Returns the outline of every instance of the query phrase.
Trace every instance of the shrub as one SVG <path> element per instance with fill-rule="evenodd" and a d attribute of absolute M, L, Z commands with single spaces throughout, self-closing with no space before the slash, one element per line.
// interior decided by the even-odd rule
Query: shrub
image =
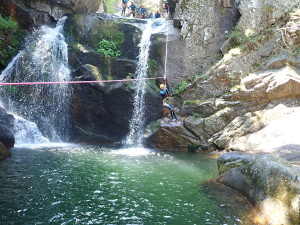
<path fill-rule="evenodd" d="M 105 57 L 117 57 L 121 56 L 121 52 L 122 51 L 118 50 L 118 46 L 117 42 L 113 41 L 109 41 L 105 39 L 104 39 L 99 42 L 99 43 L 97 51 L 105 55 Z"/>
<path fill-rule="evenodd" d="M 194 113 L 191 115 L 197 118 L 201 117 L 201 114 L 197 113 Z"/>
<path fill-rule="evenodd" d="M 189 85 L 186 81 L 181 81 L 183 82 L 180 82 L 178 86 L 174 92 L 174 93 L 172 94 L 177 95 L 186 90 Z"/>
<path fill-rule="evenodd" d="M 19 27 L 18 23 L 14 21 L 11 17 L 7 18 L 3 18 L 0 14 L 0 67 L 5 66 L 10 59 L 17 51 L 18 45 L 19 47 L 20 40 L 22 36 L 22 32 L 19 28 Z"/>
<path fill-rule="evenodd" d="M 12 17 L 10 17 L 6 19 L 1 16 L 3 15 L 0 15 L 0 30 L 3 32 L 14 30 L 17 30 L 19 27 L 18 23 L 14 21 L 13 21 Z"/>

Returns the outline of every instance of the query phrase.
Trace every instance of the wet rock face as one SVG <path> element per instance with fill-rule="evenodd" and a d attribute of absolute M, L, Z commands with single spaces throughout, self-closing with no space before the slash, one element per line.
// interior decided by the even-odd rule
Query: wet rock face
<path fill-rule="evenodd" d="M 1 5 L 6 11 L 7 16 L 14 15 L 14 16 L 22 27 L 27 28 L 31 27 L 32 25 L 36 25 L 51 24 L 58 20 L 66 14 L 73 13 L 94 13 L 98 11 L 103 12 L 103 0 L 47 0 L 2 0 Z"/>
<path fill-rule="evenodd" d="M 14 124 L 14 117 L 10 114 L 7 113 L 5 109 L 1 108 L 0 109 L 0 142 L 3 146 L 0 147 L 4 151 L 1 151 L 3 155 L 10 155 L 7 153 L 7 149 L 9 149 L 13 147 L 15 142 L 15 139 L 13 134 Z M 1 158 L 1 153 L 0 156 Z"/>
<path fill-rule="evenodd" d="M 287 162 L 274 157 L 267 154 L 263 155 L 251 155 L 233 152 L 222 155 L 218 160 L 218 167 L 221 174 L 216 180 L 238 191 L 246 196 L 258 210 L 271 219 L 270 220 L 271 224 L 299 224 L 300 218 L 299 212 L 300 202 L 300 198 L 299 194 L 300 188 L 300 181 L 299 179 L 300 173 L 299 169 L 293 167 Z"/>
<path fill-rule="evenodd" d="M 67 20 L 65 26 L 65 35 L 69 45 L 69 63 L 72 69 L 72 74 L 75 80 L 118 80 L 130 78 L 134 78 L 134 74 L 136 70 L 139 49 L 138 45 L 141 37 L 141 31 L 137 26 L 143 26 L 143 21 L 125 21 L 121 18 L 104 14 L 73 14 Z M 132 103 L 132 98 L 134 91 L 134 84 L 127 82 L 119 82 L 115 83 L 99 83 L 78 85 L 74 87 L 75 89 L 73 99 L 72 119 L 73 126 L 72 131 L 73 133 L 72 140 L 82 142 L 106 143 L 111 142 L 121 141 L 127 134 L 133 106 Z M 160 99 L 157 88 L 154 82 L 148 82 L 145 98 L 146 107 L 147 123 L 160 117 Z M 99 42 L 103 39 L 111 40 L 117 42 L 121 53 L 121 57 L 106 57 L 101 53 L 97 52 Z"/>

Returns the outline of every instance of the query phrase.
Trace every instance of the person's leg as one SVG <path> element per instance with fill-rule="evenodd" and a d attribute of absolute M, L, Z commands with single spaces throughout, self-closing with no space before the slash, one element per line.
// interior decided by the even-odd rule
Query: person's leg
<path fill-rule="evenodd" d="M 178 120 L 178 119 L 176 115 L 174 110 L 172 110 L 173 116 L 174 119 L 177 120 Z"/>

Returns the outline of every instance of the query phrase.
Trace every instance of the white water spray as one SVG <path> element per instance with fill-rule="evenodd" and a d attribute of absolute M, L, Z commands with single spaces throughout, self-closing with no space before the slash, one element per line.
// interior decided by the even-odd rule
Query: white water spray
<path fill-rule="evenodd" d="M 134 90 L 135 90 L 133 104 L 134 107 L 131 120 L 130 121 L 130 130 L 125 142 L 126 146 L 131 146 L 142 147 L 143 135 L 145 123 L 145 98 L 144 98 L 146 91 L 146 80 L 142 78 L 147 78 L 148 64 L 149 52 L 151 43 L 150 39 L 152 32 L 152 21 L 148 21 L 148 22 L 142 36 L 141 41 L 139 45 L 140 49 L 139 58 L 136 73 L 135 72 L 137 79 L 143 79 L 138 81 L 133 85 L 135 85 Z"/>
<path fill-rule="evenodd" d="M 42 143 L 49 142 L 48 137 L 52 141 L 61 141 L 61 137 L 66 140 L 68 135 L 69 121 L 69 111 L 72 89 L 70 85 L 64 84 L 59 84 L 55 85 L 38 85 L 16 86 L 8 86 L 0 88 L 1 94 L 0 98 L 7 111 L 13 114 L 17 114 L 15 128 L 16 143 Z M 59 81 L 66 81 L 70 80 L 70 71 L 68 67 L 68 46 L 62 33 L 64 24 L 66 17 L 63 17 L 57 24 L 55 28 L 44 26 L 37 30 L 27 42 L 25 49 L 20 52 L 0 75 L 0 82 L 36 82 Z M 46 135 L 48 138 L 42 137 Z"/>

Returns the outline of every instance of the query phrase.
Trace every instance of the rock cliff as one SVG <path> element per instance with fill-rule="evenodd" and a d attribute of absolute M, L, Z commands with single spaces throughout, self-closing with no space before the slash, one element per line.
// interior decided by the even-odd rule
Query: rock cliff
<path fill-rule="evenodd" d="M 251 150 L 260 150 L 269 151 L 276 149 L 288 149 L 291 145 L 294 150 L 299 148 L 296 125 L 299 106 L 299 75 L 300 13 L 296 6 L 299 1 L 278 1 L 278 7 L 272 7 L 274 1 L 263 1 L 256 5 L 253 1 L 230 1 L 231 6 L 235 4 L 236 8 L 242 16 L 233 30 L 228 35 L 226 40 L 222 45 L 223 57 L 205 72 L 194 78 L 190 78 L 190 82 L 179 95 L 175 96 L 173 100 L 177 106 L 177 112 L 182 116 L 182 122 L 171 126 L 162 123 L 161 129 L 154 130 L 150 139 L 155 139 L 155 146 L 168 149 L 181 149 L 188 150 L 192 148 L 205 149 L 210 148 L 214 149 Z M 188 20 L 184 16 L 181 20 L 182 26 L 181 34 L 188 38 L 193 32 L 183 27 L 188 27 Z M 173 135 L 176 143 L 171 146 L 164 146 L 167 137 L 160 133 L 168 132 Z M 194 42 L 203 40 L 203 34 L 198 38 L 191 36 Z M 201 60 L 199 59 L 192 63 L 197 66 Z M 188 141 L 178 143 L 183 138 Z M 294 163 L 299 163 L 297 158 Z M 272 8 L 270 12 L 265 10 Z M 195 54 L 200 53 L 196 49 Z M 253 19 L 251 24 L 249 18 Z M 185 13 L 190 15 L 190 11 Z"/>
<path fill-rule="evenodd" d="M 37 25 L 50 24 L 56 21 L 64 15 L 71 13 L 93 13 L 98 11 L 103 13 L 103 0 L 40 0 L 36 1 L 30 0 L 2 0 L 1 5 L 5 10 L 7 16 L 13 15 L 17 21 L 21 24 L 22 27 L 28 28 L 33 25 Z"/>
<path fill-rule="evenodd" d="M 134 78 L 139 50 L 138 46 L 141 36 L 141 29 L 144 25 L 144 20 L 128 20 L 120 17 L 112 16 L 105 14 L 72 14 L 67 20 L 65 26 L 65 35 L 69 45 L 69 63 L 72 69 L 72 75 L 75 80 L 117 80 L 129 78 Z M 72 116 L 73 130 L 72 140 L 80 142 L 86 142 L 103 143 L 120 141 L 128 134 L 129 122 L 133 106 L 131 97 L 134 92 L 134 87 L 132 83 L 122 83 L 108 83 L 76 85 L 73 100 Z M 150 81 L 147 88 L 145 99 L 146 103 L 147 123 L 160 117 L 160 99 L 154 82 Z M 108 57 L 97 51 L 100 40 L 110 40 L 119 45 L 120 57 Z"/>

